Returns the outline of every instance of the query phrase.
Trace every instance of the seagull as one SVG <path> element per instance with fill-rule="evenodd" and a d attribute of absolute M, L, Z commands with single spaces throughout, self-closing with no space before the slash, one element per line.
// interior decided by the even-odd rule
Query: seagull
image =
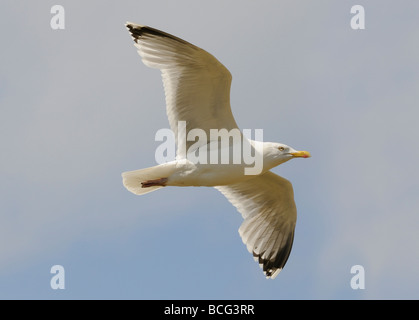
<path fill-rule="evenodd" d="M 152 167 L 122 173 L 123 184 L 132 194 L 141 195 L 168 186 L 201 186 L 214 187 L 222 193 L 241 214 L 244 220 L 239 229 L 239 233 L 248 250 L 261 267 L 266 277 L 274 279 L 284 267 L 290 254 L 293 243 L 297 214 L 292 185 L 288 180 L 269 170 L 293 158 L 309 158 L 311 153 L 304 151 L 298 151 L 285 144 L 252 140 L 242 135 L 240 140 L 249 144 L 263 160 L 263 166 L 258 174 L 246 174 L 244 168 L 246 163 L 209 164 L 190 161 L 190 154 L 203 149 L 210 151 L 221 147 L 214 146 L 214 141 L 211 137 L 211 130 L 239 130 L 231 110 L 230 101 L 230 89 L 232 77 L 227 68 L 208 52 L 184 40 L 165 32 L 150 27 L 127 22 L 126 26 L 145 65 L 161 70 L 166 102 L 166 111 L 171 129 L 177 138 L 177 155 L 175 160 Z M 186 134 L 197 128 L 205 133 L 206 139 L 198 145 L 188 139 L 180 139 L 178 135 L 180 129 L 179 125 L 183 120 L 186 125 Z M 223 148 L 232 148 L 234 142 Z"/>

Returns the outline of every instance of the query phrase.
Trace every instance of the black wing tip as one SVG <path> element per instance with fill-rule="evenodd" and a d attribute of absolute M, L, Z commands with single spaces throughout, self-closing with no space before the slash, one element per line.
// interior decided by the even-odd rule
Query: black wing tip
<path fill-rule="evenodd" d="M 261 266 L 266 277 L 266 278 L 270 279 L 268 278 L 274 279 L 280 272 L 283 268 L 286 262 L 286 260 L 280 260 L 273 258 L 275 259 L 263 259 L 262 257 L 263 253 L 259 254 L 253 252 L 253 256 Z"/>
<path fill-rule="evenodd" d="M 257 253 L 254 251 L 252 252 L 253 256 L 258 262 L 262 268 L 267 278 L 274 279 L 281 271 L 284 267 L 290 255 L 293 243 L 294 235 L 293 231 L 288 237 L 287 241 L 284 247 L 279 250 L 276 255 L 266 258 L 262 258 L 265 252 Z"/>
<path fill-rule="evenodd" d="M 189 44 L 188 42 L 184 40 L 167 33 L 154 28 L 149 27 L 144 25 L 139 25 L 131 22 L 127 22 L 125 25 L 128 30 L 136 43 L 140 38 L 141 38 L 147 35 L 157 36 L 160 37 L 169 38 L 173 40 L 178 41 L 185 44 Z"/>
<path fill-rule="evenodd" d="M 276 276 L 281 272 L 282 268 L 273 268 L 275 269 L 271 269 L 265 272 L 265 275 L 267 279 L 275 279 Z"/>
<path fill-rule="evenodd" d="M 148 27 L 145 26 L 136 24 L 129 22 L 128 21 L 125 25 L 132 37 L 135 42 L 144 35 L 145 31 L 144 29 Z"/>

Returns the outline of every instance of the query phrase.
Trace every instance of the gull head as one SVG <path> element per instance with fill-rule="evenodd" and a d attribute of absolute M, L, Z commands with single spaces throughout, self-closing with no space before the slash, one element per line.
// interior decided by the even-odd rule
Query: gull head
<path fill-rule="evenodd" d="M 272 168 L 276 166 L 294 158 L 307 158 L 311 157 L 310 152 L 306 151 L 298 151 L 291 147 L 280 143 L 265 142 L 263 147 L 264 151 L 264 166 Z"/>

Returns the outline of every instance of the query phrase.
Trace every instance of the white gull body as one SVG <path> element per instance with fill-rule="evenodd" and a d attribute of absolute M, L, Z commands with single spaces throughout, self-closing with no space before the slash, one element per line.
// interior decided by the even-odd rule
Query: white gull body
<path fill-rule="evenodd" d="M 310 157 L 307 151 L 297 151 L 286 145 L 279 143 L 252 141 L 241 135 L 241 139 L 250 144 L 263 158 L 263 166 L 258 175 L 245 174 L 246 163 L 230 164 L 201 164 L 190 161 L 187 152 L 194 152 L 194 142 L 181 139 L 176 140 L 178 150 L 176 160 L 149 168 L 126 172 L 122 174 L 124 186 L 134 194 L 140 195 L 168 186 L 202 186 L 215 187 L 236 207 L 245 220 L 239 229 L 240 236 L 255 259 L 261 266 L 267 278 L 275 278 L 284 266 L 289 256 L 292 246 L 297 215 L 292 186 L 289 181 L 268 170 L 295 157 Z M 186 121 L 186 132 L 196 128 L 203 130 L 208 138 L 199 148 L 212 148 L 213 142 L 209 138 L 211 129 L 224 129 L 229 130 L 238 129 L 230 107 L 230 87 L 232 78 L 230 72 L 211 54 L 177 37 L 153 28 L 132 23 L 126 24 L 145 65 L 161 70 L 166 98 L 167 114 L 171 128 L 177 138 L 179 121 Z M 226 148 L 234 148 L 233 143 Z"/>

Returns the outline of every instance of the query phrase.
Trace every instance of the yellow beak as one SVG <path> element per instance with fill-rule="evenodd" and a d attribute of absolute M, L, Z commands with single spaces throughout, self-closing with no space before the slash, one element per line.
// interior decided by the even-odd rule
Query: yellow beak
<path fill-rule="evenodd" d="M 298 152 L 293 152 L 290 154 L 294 157 L 298 157 L 307 158 L 311 157 L 311 156 L 310 152 L 306 151 L 296 151 Z"/>

